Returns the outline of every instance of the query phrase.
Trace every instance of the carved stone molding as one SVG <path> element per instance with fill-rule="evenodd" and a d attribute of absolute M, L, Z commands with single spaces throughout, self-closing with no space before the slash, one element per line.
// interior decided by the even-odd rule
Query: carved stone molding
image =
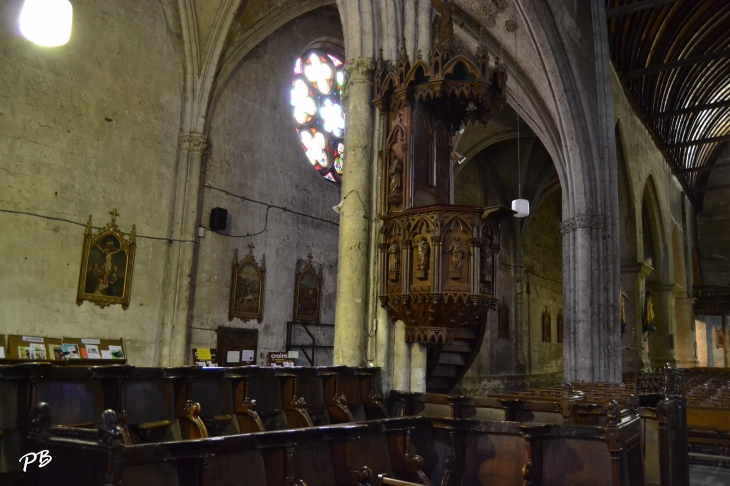
<path fill-rule="evenodd" d="M 207 136 L 201 133 L 191 132 L 180 134 L 179 139 L 179 144 L 182 149 L 187 150 L 193 152 L 203 152 L 207 149 L 208 145 L 208 140 Z"/>

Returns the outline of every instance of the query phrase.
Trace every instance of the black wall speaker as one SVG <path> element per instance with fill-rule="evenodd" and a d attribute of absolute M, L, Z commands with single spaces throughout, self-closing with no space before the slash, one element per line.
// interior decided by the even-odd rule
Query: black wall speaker
<path fill-rule="evenodd" d="M 227 224 L 227 218 L 228 212 L 225 208 L 216 207 L 211 210 L 210 219 L 210 229 L 213 231 L 225 231 Z"/>

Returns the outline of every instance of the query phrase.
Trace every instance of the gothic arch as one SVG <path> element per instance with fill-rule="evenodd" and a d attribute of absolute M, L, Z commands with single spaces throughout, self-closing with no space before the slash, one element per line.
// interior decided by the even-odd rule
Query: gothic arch
<path fill-rule="evenodd" d="M 624 265 L 637 263 L 638 254 L 637 247 L 638 238 L 635 209 L 636 205 L 631 178 L 628 171 L 626 151 L 622 134 L 621 123 L 620 119 L 616 122 L 615 131 L 618 181 L 619 217 L 619 233 L 621 264 Z"/>
<path fill-rule="evenodd" d="M 682 231 L 677 223 L 675 223 L 672 230 L 672 259 L 674 283 L 686 290 L 688 288 L 687 269 L 686 265 Z"/>
<path fill-rule="evenodd" d="M 648 280 L 666 285 L 671 283 L 668 241 L 663 215 L 664 215 L 663 207 L 660 201 L 653 175 L 650 175 L 645 182 L 641 205 L 639 209 L 641 216 L 642 226 L 640 242 L 640 257 L 652 254 L 654 260 L 652 264 L 655 270 Z"/>

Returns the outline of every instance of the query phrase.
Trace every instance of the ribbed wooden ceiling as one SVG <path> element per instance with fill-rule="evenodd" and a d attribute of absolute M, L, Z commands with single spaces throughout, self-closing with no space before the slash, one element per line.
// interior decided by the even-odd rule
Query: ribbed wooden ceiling
<path fill-rule="evenodd" d="M 730 188 L 706 186 L 712 170 L 721 170 L 717 158 L 730 138 L 730 0 L 607 0 L 607 10 L 611 59 L 625 89 L 635 104 L 659 147 L 695 205 L 701 208 L 704 191 L 709 190 L 730 190 Z"/>

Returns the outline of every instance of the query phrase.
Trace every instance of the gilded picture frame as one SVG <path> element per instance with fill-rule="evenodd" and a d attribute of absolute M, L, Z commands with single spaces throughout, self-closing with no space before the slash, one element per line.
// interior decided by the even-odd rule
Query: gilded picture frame
<path fill-rule="evenodd" d="M 89 216 L 84 236 L 81 265 L 76 302 L 79 306 L 85 301 L 89 301 L 102 308 L 119 303 L 125 311 L 129 307 L 136 247 L 136 225 L 133 225 L 130 238 L 126 239 L 116 223 L 116 219 L 119 215 L 115 209 L 110 212 L 112 216 L 111 222 L 97 233 L 93 235 L 92 228 L 92 216 Z"/>
<path fill-rule="evenodd" d="M 230 291 L 229 312 L 229 321 L 238 318 L 245 322 L 256 319 L 260 324 L 263 318 L 265 279 L 265 254 L 261 260 L 261 265 L 257 264 L 253 252 L 254 244 L 249 244 L 249 253 L 242 261 L 238 262 L 238 250 L 234 250 Z"/>
<path fill-rule="evenodd" d="M 316 269 L 312 261 L 312 255 L 309 255 L 308 262 L 298 261 L 295 276 L 293 318 L 293 322 L 319 323 L 320 319 L 322 284 L 323 280 L 321 272 Z"/>

